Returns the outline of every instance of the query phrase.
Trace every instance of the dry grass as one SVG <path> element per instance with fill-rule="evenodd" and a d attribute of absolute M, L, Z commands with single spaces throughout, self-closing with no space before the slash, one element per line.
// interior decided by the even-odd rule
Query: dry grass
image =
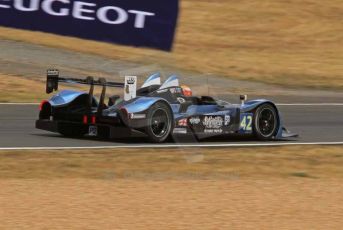
<path fill-rule="evenodd" d="M 45 83 L 38 81 L 25 78 L 0 74 L 0 102 L 38 102 L 46 98 L 45 91 Z"/>
<path fill-rule="evenodd" d="M 322 147 L 294 147 L 271 148 L 181 149 L 138 149 L 51 151 L 0 151 L 0 203 L 1 229 L 224 229 L 341 229 L 342 225 L 343 200 L 341 192 L 343 188 L 343 150 L 342 146 Z"/>
<path fill-rule="evenodd" d="M 45 92 L 45 82 L 40 80 L 9 75 L 5 75 L 0 73 L 0 102 L 14 102 L 37 103 L 45 99 L 50 98 Z M 63 85 L 63 89 L 70 89 L 88 91 L 89 87 L 88 86 L 70 85 Z M 95 94 L 97 97 L 99 94 L 99 89 L 96 89 Z"/>
<path fill-rule="evenodd" d="M 69 178 L 102 179 L 106 180 L 123 179 L 163 180 L 168 179 L 210 179 L 221 180 L 256 178 L 264 179 L 296 177 L 301 178 L 343 178 L 343 149 L 340 145 L 335 147 L 292 147 L 248 148 L 203 149 L 204 148 L 169 149 L 156 151 L 156 149 L 145 149 L 141 151 L 134 149 L 100 150 L 40 151 L 1 151 L 0 178 L 23 178 L 27 179 L 42 178 L 46 179 L 59 178 L 71 179 Z"/>
<path fill-rule="evenodd" d="M 77 51 L 101 55 L 111 58 L 143 63 L 157 63 L 175 68 L 218 74 L 244 80 L 253 80 L 290 86 L 302 86 L 318 88 L 343 89 L 343 83 L 343 40 L 342 25 L 343 5 L 342 1 L 336 0 L 324 2 L 313 0 L 297 1 L 293 0 L 287 1 L 279 0 L 251 1 L 189 0 L 182 0 L 181 15 L 173 53 L 167 53 L 153 50 L 133 48 L 35 32 L 29 32 L 4 28 L 0 28 L 0 38 L 23 41 Z"/>

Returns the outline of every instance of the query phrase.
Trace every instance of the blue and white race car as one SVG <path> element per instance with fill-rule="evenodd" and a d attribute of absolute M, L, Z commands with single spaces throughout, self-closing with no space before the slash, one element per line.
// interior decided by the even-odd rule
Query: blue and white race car
<path fill-rule="evenodd" d="M 194 97 L 189 87 L 180 86 L 178 76 L 171 76 L 162 84 L 160 74 L 155 74 L 149 77 L 139 89 L 137 89 L 137 76 L 125 76 L 125 83 L 109 82 L 102 78 L 96 80 L 92 77 L 81 79 L 66 77 L 59 77 L 59 70 L 47 70 L 46 92 L 51 93 L 58 88 L 59 82 L 85 84 L 90 85 L 89 93 L 71 90 L 63 90 L 48 100 L 44 100 L 40 106 L 39 118 L 36 122 L 36 128 L 59 133 L 71 137 L 80 137 L 85 135 L 115 138 L 130 136 L 133 131 L 138 131 L 146 134 L 150 141 L 158 143 L 163 142 L 175 134 L 182 135 L 192 135 L 198 139 L 217 136 L 250 136 L 263 141 L 279 139 L 296 136 L 285 129 L 278 109 L 272 101 L 263 99 L 247 101 L 245 95 L 240 96 L 241 104 L 233 104 L 220 100 L 216 100 L 209 96 Z M 124 89 L 124 98 L 117 95 L 110 96 L 105 104 L 106 87 L 119 87 Z M 94 86 L 102 86 L 102 92 L 100 98 L 96 99 L 93 94 Z"/>

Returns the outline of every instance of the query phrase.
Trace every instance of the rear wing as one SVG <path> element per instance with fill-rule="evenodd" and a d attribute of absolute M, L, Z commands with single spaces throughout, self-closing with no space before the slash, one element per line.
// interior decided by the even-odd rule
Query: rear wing
<path fill-rule="evenodd" d="M 94 77 L 89 76 L 85 79 L 82 79 L 70 77 L 59 77 L 59 70 L 53 69 L 47 70 L 46 93 L 49 94 L 54 91 L 58 90 L 59 82 L 65 83 L 76 84 L 90 85 L 89 94 L 89 108 L 91 109 L 92 104 L 93 100 L 93 96 L 94 86 L 102 86 L 102 90 L 101 95 L 99 101 L 98 111 L 100 114 L 103 108 L 106 91 L 106 87 L 110 87 L 125 88 L 124 95 L 124 99 L 127 100 L 134 98 L 136 96 L 136 92 L 137 76 L 125 76 L 125 83 L 113 82 L 107 82 L 105 78 L 99 78 L 98 80 L 94 80 Z"/>
<path fill-rule="evenodd" d="M 58 88 L 59 82 L 75 84 L 81 84 L 93 86 L 100 86 L 115 87 L 124 88 L 125 84 L 124 83 L 112 82 L 107 82 L 105 78 L 99 78 L 98 80 L 94 80 L 94 78 L 90 76 L 85 79 L 81 79 L 69 77 L 60 77 L 59 75 L 59 71 L 57 70 L 47 70 L 46 92 L 48 94 L 52 93 L 54 91 L 58 90 Z"/>

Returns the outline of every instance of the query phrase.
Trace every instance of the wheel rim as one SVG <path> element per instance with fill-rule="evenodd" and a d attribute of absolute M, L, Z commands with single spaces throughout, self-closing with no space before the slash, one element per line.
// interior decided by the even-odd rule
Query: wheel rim
<path fill-rule="evenodd" d="M 265 137 L 269 137 L 273 135 L 276 129 L 276 123 L 277 123 L 275 111 L 273 109 L 267 108 L 265 108 L 260 111 L 257 121 L 257 128 L 258 128 L 261 135 Z"/>
<path fill-rule="evenodd" d="M 151 121 L 151 128 L 152 132 L 155 136 L 160 138 L 161 137 L 165 136 L 168 132 L 170 124 L 168 113 L 163 109 L 158 109 L 153 113 Z"/>

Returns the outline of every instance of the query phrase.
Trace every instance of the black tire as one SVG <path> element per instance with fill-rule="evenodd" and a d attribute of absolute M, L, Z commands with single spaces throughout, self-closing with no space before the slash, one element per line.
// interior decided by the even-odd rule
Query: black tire
<path fill-rule="evenodd" d="M 254 116 L 254 133 L 257 138 L 264 141 L 273 140 L 278 131 L 279 124 L 279 120 L 278 113 L 274 106 L 270 104 L 263 104 L 257 108 L 255 113 Z"/>
<path fill-rule="evenodd" d="M 147 123 L 145 128 L 145 132 L 148 136 L 150 141 L 157 143 L 160 143 L 166 141 L 169 137 L 172 132 L 174 124 L 173 123 L 173 115 L 171 110 L 169 106 L 162 102 L 158 102 L 149 108 L 147 115 Z"/>

